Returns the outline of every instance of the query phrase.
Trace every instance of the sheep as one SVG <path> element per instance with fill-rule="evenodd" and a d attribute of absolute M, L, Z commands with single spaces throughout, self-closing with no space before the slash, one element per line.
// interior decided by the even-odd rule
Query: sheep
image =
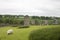
<path fill-rule="evenodd" d="M 8 35 L 12 34 L 13 32 L 12 28 L 11 30 L 10 28 L 7 32 Z"/>

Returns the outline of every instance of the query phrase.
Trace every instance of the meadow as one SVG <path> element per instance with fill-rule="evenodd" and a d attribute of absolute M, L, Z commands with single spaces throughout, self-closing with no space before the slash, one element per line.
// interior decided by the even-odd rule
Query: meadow
<path fill-rule="evenodd" d="M 49 25 L 45 26 L 31 26 L 28 28 L 23 28 L 13 27 L 9 26 L 3 27 L 0 28 L 0 40 L 29 40 L 29 36 L 31 32 L 31 31 L 39 29 L 42 29 L 47 27 L 47 28 L 51 27 L 51 28 L 55 27 L 60 26 L 60 25 Z M 7 30 L 9 29 L 13 29 L 13 31 L 14 31 L 12 35 L 7 35 Z"/>

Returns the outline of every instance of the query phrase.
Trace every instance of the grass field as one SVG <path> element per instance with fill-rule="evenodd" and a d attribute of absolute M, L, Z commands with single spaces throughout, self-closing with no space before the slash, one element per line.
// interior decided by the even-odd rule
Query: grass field
<path fill-rule="evenodd" d="M 47 28 L 50 27 L 55 27 L 60 26 L 60 25 L 50 25 L 46 26 L 30 26 L 30 28 L 24 28 L 18 29 L 18 27 L 10 27 L 12 26 L 2 27 L 0 29 L 0 40 L 30 40 L 28 39 L 29 37 L 30 32 L 37 29 L 41 29 L 47 27 Z M 11 35 L 7 35 L 7 33 L 6 33 L 8 29 L 13 29 L 14 31 L 15 32 Z"/>

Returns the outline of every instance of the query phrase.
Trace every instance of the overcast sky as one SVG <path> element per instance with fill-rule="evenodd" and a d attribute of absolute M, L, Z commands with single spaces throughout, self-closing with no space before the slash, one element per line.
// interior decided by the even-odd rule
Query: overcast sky
<path fill-rule="evenodd" d="M 0 0 L 0 14 L 9 14 L 20 15 L 24 14 L 22 15 L 30 15 L 43 16 L 60 16 L 60 0 Z"/>

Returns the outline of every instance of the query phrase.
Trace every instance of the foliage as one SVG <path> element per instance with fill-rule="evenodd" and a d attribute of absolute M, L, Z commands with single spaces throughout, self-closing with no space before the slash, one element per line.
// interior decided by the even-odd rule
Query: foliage
<path fill-rule="evenodd" d="M 35 19 L 35 25 L 40 25 L 40 21 L 37 19 Z"/>
<path fill-rule="evenodd" d="M 10 25 L 12 24 L 15 25 L 13 24 L 22 25 L 24 24 L 24 15 L 0 15 L 0 24 L 9 24 Z M 43 19 L 44 20 L 48 20 L 50 25 L 54 22 L 50 20 L 54 20 L 53 17 L 43 16 L 29 16 L 30 20 L 31 22 L 31 20 L 35 21 L 34 24 L 35 25 L 39 25 L 44 23 Z M 60 17 L 55 17 L 58 21 L 60 25 Z"/>
<path fill-rule="evenodd" d="M 29 40 L 60 40 L 60 26 L 57 26 L 53 27 L 48 27 L 41 29 L 36 30 L 31 32 L 30 37 L 29 35 Z"/>
<path fill-rule="evenodd" d="M 29 26 L 19 26 L 19 28 L 29 28 Z"/>

